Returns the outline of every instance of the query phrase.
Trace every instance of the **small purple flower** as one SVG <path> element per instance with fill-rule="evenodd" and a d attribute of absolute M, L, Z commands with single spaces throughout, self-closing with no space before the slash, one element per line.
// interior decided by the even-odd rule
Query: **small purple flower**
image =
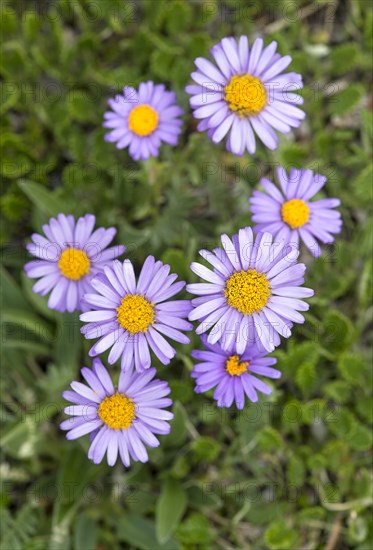
<path fill-rule="evenodd" d="M 58 214 L 57 219 L 51 218 L 48 224 L 43 225 L 43 230 L 46 237 L 35 233 L 31 237 L 33 242 L 27 245 L 28 252 L 39 259 L 27 263 L 24 267 L 27 277 L 39 279 L 33 287 L 33 291 L 44 296 L 52 290 L 48 303 L 49 308 L 62 312 L 66 311 L 71 312 L 76 310 L 85 311 L 84 305 L 80 303 L 81 298 L 84 293 L 90 292 L 92 288 L 90 284 L 92 277 L 103 271 L 103 267 L 108 261 L 113 260 L 125 252 L 125 246 L 119 245 L 108 248 L 116 233 L 116 228 L 99 228 L 94 231 L 95 221 L 95 216 L 90 214 L 80 217 L 76 222 L 72 215 Z"/>
<path fill-rule="evenodd" d="M 145 160 L 151 156 L 157 157 L 162 142 L 175 146 L 178 141 L 178 137 L 181 132 L 182 121 L 178 118 L 184 111 L 177 105 L 175 93 L 166 91 L 164 84 L 156 85 L 149 81 L 139 85 L 138 93 L 133 87 L 124 86 L 123 95 L 118 95 L 113 99 L 109 99 L 108 103 L 112 110 L 105 113 L 103 127 L 113 129 L 104 137 L 107 142 L 115 142 L 118 149 L 129 147 L 129 153 L 134 160 Z"/>
<path fill-rule="evenodd" d="M 285 134 L 290 132 L 292 128 L 299 126 L 306 114 L 296 106 L 303 103 L 303 99 L 295 93 L 303 87 L 301 75 L 293 72 L 283 73 L 291 61 L 291 57 L 276 53 L 277 44 L 274 40 L 265 49 L 262 38 L 256 38 L 250 50 L 247 36 L 241 36 L 238 41 L 233 37 L 224 38 L 210 50 L 217 66 L 206 59 L 199 57 L 195 61 L 198 70 L 190 75 L 196 84 L 187 86 L 185 91 L 191 95 L 190 104 L 194 112 L 194 117 L 201 120 L 197 127 L 200 132 L 207 130 L 208 135 L 214 143 L 219 143 L 228 133 L 227 150 L 239 156 L 243 155 L 246 149 L 252 155 L 256 149 L 255 132 L 267 148 L 274 150 L 278 144 L 278 138 L 275 130 Z"/>
<path fill-rule="evenodd" d="M 84 300 L 93 310 L 81 315 L 79 319 L 88 323 L 81 330 L 86 339 L 99 338 L 89 352 L 90 356 L 96 356 L 111 348 L 108 360 L 113 365 L 121 356 L 121 369 L 128 370 L 135 366 L 138 371 L 149 368 L 151 363 L 149 347 L 163 364 L 168 364 L 177 352 L 162 335 L 184 344 L 189 343 L 189 338 L 180 331 L 192 330 L 192 325 L 184 319 L 191 310 L 190 300 L 165 301 L 178 293 L 185 285 L 184 281 L 174 283 L 178 275 L 169 275 L 170 267 L 150 256 L 144 262 L 137 284 L 132 264 L 129 259 L 122 262 L 116 260 L 104 268 L 104 273 L 91 281 L 96 293 L 84 295 Z"/>
<path fill-rule="evenodd" d="M 270 395 L 272 391 L 270 387 L 255 375 L 264 376 L 268 378 L 277 379 L 281 377 L 281 372 L 270 367 L 278 362 L 275 358 L 267 357 L 267 353 L 262 347 L 255 344 L 247 347 L 243 353 L 239 354 L 234 346 L 227 351 L 218 344 L 209 344 L 206 337 L 202 336 L 202 342 L 207 351 L 194 350 L 191 355 L 200 362 L 194 366 L 191 376 L 196 379 L 195 393 L 203 393 L 215 387 L 214 397 L 219 407 L 230 407 L 234 401 L 238 409 L 243 409 L 246 395 L 251 402 L 256 402 L 258 398 L 257 391 Z"/>
<path fill-rule="evenodd" d="M 73 440 L 90 433 L 91 443 L 87 457 L 96 464 L 100 464 L 106 452 L 108 465 L 112 466 L 117 462 L 118 453 L 125 467 L 130 465 L 130 459 L 144 463 L 148 461 L 148 455 L 144 443 L 150 447 L 159 447 L 159 442 L 154 434 L 168 434 L 170 430 L 169 420 L 173 419 L 173 414 L 163 409 L 172 405 L 172 400 L 165 397 L 171 392 L 167 383 L 154 378 L 156 370 L 152 368 L 141 374 L 131 371 L 121 372 L 117 389 L 113 385 L 110 375 L 99 359 L 94 359 L 92 369 L 84 367 L 81 372 L 88 385 L 76 381 L 71 383 L 72 390 L 63 392 L 63 397 L 74 404 L 65 408 L 64 412 L 72 417 L 62 422 L 60 428 L 67 431 L 66 439 Z"/>
<path fill-rule="evenodd" d="M 326 177 L 319 174 L 314 174 L 312 170 L 300 170 L 293 168 L 288 176 L 284 168 L 280 167 L 277 170 L 277 176 L 282 192 L 268 179 L 262 178 L 260 182 L 265 192 L 255 191 L 250 201 L 250 209 L 253 215 L 253 220 L 256 224 L 253 231 L 258 232 L 268 231 L 279 239 L 284 239 L 298 247 L 300 238 L 316 258 L 321 255 L 321 249 L 316 239 L 329 244 L 334 242 L 333 234 L 340 233 L 342 224 L 341 215 L 334 208 L 340 205 L 340 200 L 336 198 L 327 198 L 311 202 L 310 199 L 322 189 L 327 181 Z"/>
<path fill-rule="evenodd" d="M 187 291 L 200 296 L 192 301 L 194 308 L 189 315 L 189 320 L 201 320 L 195 333 L 200 334 L 210 330 L 207 342 L 213 344 L 219 341 L 224 349 L 230 349 L 235 343 L 238 354 L 242 354 L 249 343 L 253 344 L 259 340 L 266 351 L 273 351 L 280 342 L 279 335 L 290 337 L 293 322 L 304 323 L 304 317 L 298 312 L 308 310 L 310 306 L 301 299 L 314 295 L 313 289 L 299 288 L 304 282 L 305 265 L 297 263 L 298 251 L 278 239 L 273 240 L 271 233 L 263 233 L 254 238 L 251 228 L 246 226 L 230 239 L 226 234 L 221 237 L 223 248 L 217 248 L 210 252 L 202 249 L 199 254 L 214 267 L 212 271 L 200 263 L 191 263 L 191 270 L 208 283 L 187 284 Z"/>

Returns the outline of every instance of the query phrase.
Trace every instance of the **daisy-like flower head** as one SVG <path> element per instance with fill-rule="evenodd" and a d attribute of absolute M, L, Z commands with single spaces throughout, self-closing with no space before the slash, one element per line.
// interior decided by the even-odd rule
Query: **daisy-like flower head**
<path fill-rule="evenodd" d="M 271 388 L 256 375 L 264 376 L 268 378 L 277 379 L 281 377 L 281 372 L 271 367 L 278 361 L 274 358 L 266 357 L 267 353 L 262 346 L 255 344 L 247 346 L 243 353 L 238 353 L 234 344 L 227 352 L 218 343 L 209 344 L 205 336 L 201 337 L 206 351 L 194 350 L 191 355 L 200 362 L 195 365 L 191 374 L 196 381 L 195 393 L 203 393 L 215 387 L 214 397 L 219 407 L 230 407 L 234 401 L 238 409 L 243 409 L 246 395 L 252 403 L 258 400 L 257 390 L 267 395 L 271 394 Z"/>
<path fill-rule="evenodd" d="M 76 310 L 85 311 L 84 305 L 80 303 L 82 295 L 92 290 L 90 283 L 93 276 L 102 271 L 105 264 L 121 255 L 125 250 L 125 246 L 119 245 L 108 248 L 116 233 L 116 228 L 99 228 L 94 231 L 95 221 L 95 216 L 90 214 L 80 217 L 76 222 L 72 215 L 58 214 L 57 219 L 51 218 L 48 224 L 43 225 L 44 236 L 35 233 L 31 237 L 33 242 L 27 245 L 28 252 L 39 259 L 27 263 L 24 268 L 28 277 L 39 279 L 33 287 L 33 291 L 44 296 L 51 291 L 48 303 L 49 308 L 62 312 L 66 311 L 71 312 Z"/>
<path fill-rule="evenodd" d="M 157 157 L 162 142 L 175 146 L 178 141 L 178 137 L 181 132 L 182 121 L 178 117 L 184 112 L 176 103 L 176 96 L 174 92 L 166 91 L 164 84 L 156 85 L 150 81 L 139 85 L 138 92 L 132 87 L 124 86 L 123 95 L 118 95 L 113 99 L 109 99 L 108 103 L 112 110 L 105 113 L 103 127 L 113 129 L 104 137 L 107 142 L 115 142 L 118 149 L 129 147 L 129 153 L 134 160 L 144 160 L 151 156 Z"/>
<path fill-rule="evenodd" d="M 100 360 L 95 358 L 92 369 L 84 367 L 81 372 L 88 385 L 76 381 L 71 383 L 72 390 L 65 391 L 62 397 L 74 404 L 66 407 L 64 412 L 73 417 L 63 421 L 60 428 L 67 431 L 67 439 L 72 440 L 90 433 L 91 445 L 87 456 L 96 464 L 100 463 L 107 452 L 107 463 L 112 467 L 117 461 L 118 453 L 124 465 L 128 467 L 131 459 L 135 461 L 148 462 L 148 456 L 144 443 L 150 447 L 156 447 L 160 444 L 154 434 L 168 434 L 170 430 L 168 421 L 173 418 L 173 414 L 162 409 L 172 405 L 172 400 L 165 397 L 171 392 L 167 383 L 154 378 L 156 370 L 152 368 L 141 374 L 134 372 L 121 372 L 117 388 L 115 388 L 108 372 Z"/>
<path fill-rule="evenodd" d="M 341 204 L 338 198 L 329 198 L 313 201 L 309 200 L 322 189 L 327 181 L 326 177 L 319 174 L 314 174 L 312 170 L 305 170 L 291 169 L 288 176 L 284 168 L 280 167 L 277 170 L 277 177 L 281 187 L 281 191 L 268 179 L 262 178 L 260 182 L 265 192 L 255 191 L 250 201 L 250 209 L 253 215 L 253 220 L 256 224 L 254 232 L 270 231 L 276 238 L 284 239 L 298 247 L 299 236 L 315 257 L 319 256 L 322 251 L 316 239 L 327 245 L 334 241 L 333 235 L 341 231 L 342 222 L 340 213 L 333 209 Z"/>
<path fill-rule="evenodd" d="M 314 295 L 313 289 L 299 287 L 304 281 L 305 264 L 297 264 L 298 251 L 282 241 L 274 240 L 270 233 L 263 233 L 254 238 L 251 228 L 245 227 L 230 239 L 226 234 L 221 237 L 223 248 L 217 248 L 210 252 L 202 249 L 199 254 L 214 267 L 212 271 L 200 263 L 191 263 L 191 270 L 208 283 L 187 284 L 187 291 L 200 296 L 192 301 L 194 308 L 189 315 L 190 320 L 199 319 L 201 323 L 196 330 L 198 335 L 211 329 L 207 340 L 210 345 L 220 341 L 223 348 L 229 350 L 234 343 L 238 354 L 242 354 L 249 343 L 254 344 L 259 339 L 266 351 L 272 351 L 280 342 L 279 335 L 290 337 L 293 322 L 304 323 L 304 317 L 298 312 L 308 310 L 309 306 L 301 299 Z"/>
<path fill-rule="evenodd" d="M 274 150 L 279 142 L 275 130 L 285 134 L 290 132 L 292 127 L 298 127 L 306 114 L 296 106 L 303 103 L 302 98 L 294 92 L 302 88 L 302 79 L 299 74 L 292 72 L 283 73 L 291 61 L 291 57 L 276 53 L 277 43 L 274 41 L 265 48 L 261 38 L 257 38 L 250 49 L 247 36 L 241 36 L 238 41 L 232 37 L 224 38 L 210 50 L 217 66 L 206 59 L 200 57 L 195 60 L 197 70 L 190 75 L 197 84 L 186 87 L 186 92 L 191 94 L 190 104 L 194 112 L 194 117 L 201 120 L 197 127 L 200 132 L 205 130 L 214 143 L 218 143 L 229 133 L 227 141 L 227 150 L 239 156 L 243 155 L 246 149 L 252 155 L 256 149 L 255 133 L 267 148 Z"/>
<path fill-rule="evenodd" d="M 104 267 L 104 274 L 91 281 L 96 293 L 85 294 L 84 299 L 92 310 L 81 315 L 79 319 L 88 323 L 81 330 L 87 339 L 100 338 L 89 351 L 90 356 L 96 356 L 111 348 L 109 356 L 109 364 L 114 364 L 121 356 L 121 369 L 128 370 L 135 366 L 138 371 L 149 368 L 151 363 L 149 346 L 163 364 L 168 364 L 177 352 L 162 335 L 184 344 L 189 343 L 189 338 L 180 331 L 192 330 L 192 325 L 184 319 L 191 310 L 190 300 L 165 301 L 178 293 L 185 285 L 185 281 L 175 282 L 177 275 L 169 275 L 170 267 L 150 256 L 144 262 L 137 284 L 131 260 L 126 260 L 122 263 L 117 260 Z"/>

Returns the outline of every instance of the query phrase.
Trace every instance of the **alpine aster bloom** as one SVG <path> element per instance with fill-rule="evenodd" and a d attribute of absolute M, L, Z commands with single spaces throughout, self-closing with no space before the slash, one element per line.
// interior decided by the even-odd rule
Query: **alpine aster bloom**
<path fill-rule="evenodd" d="M 122 263 L 117 260 L 104 267 L 104 274 L 95 278 L 91 283 L 97 293 L 85 294 L 84 299 L 92 310 L 79 316 L 81 320 L 88 323 L 81 330 L 87 339 L 100 338 L 89 351 L 90 356 L 97 356 L 111 347 L 108 362 L 113 365 L 121 356 L 121 369 L 128 370 L 135 366 L 138 371 L 149 368 L 151 363 L 149 346 L 163 364 L 168 364 L 177 352 L 162 335 L 184 344 L 189 343 L 189 338 L 180 331 L 191 330 L 193 326 L 184 319 L 191 310 L 190 300 L 165 301 L 179 292 L 185 285 L 184 281 L 174 283 L 178 275 L 169 275 L 170 266 L 156 260 L 150 255 L 144 262 L 137 284 L 132 264 L 129 259 Z"/>
<path fill-rule="evenodd" d="M 290 337 L 292 322 L 303 323 L 305 318 L 298 312 L 308 310 L 310 306 L 301 299 L 314 295 L 313 289 L 299 287 L 304 281 L 303 276 L 306 268 L 304 264 L 297 264 L 298 250 L 290 247 L 282 241 L 274 240 L 270 233 L 263 233 L 254 238 L 251 228 L 247 227 L 230 239 L 226 234 L 221 237 L 223 248 L 217 248 L 210 252 L 202 249 L 199 254 L 213 266 L 213 271 L 198 263 L 191 263 L 191 270 L 208 283 L 187 284 L 187 291 L 200 296 L 192 301 L 194 308 L 189 315 L 190 320 L 199 319 L 201 323 L 196 331 L 198 335 L 211 329 L 207 340 L 210 345 L 219 341 L 224 349 L 229 350 L 235 342 L 237 354 L 242 354 L 248 343 L 254 343 L 259 340 L 266 351 L 272 351 L 280 342 L 279 336 Z"/>
<path fill-rule="evenodd" d="M 291 62 L 291 57 L 276 53 L 277 43 L 274 41 L 265 48 L 261 38 L 256 38 L 250 50 L 247 36 L 241 36 L 238 41 L 232 37 L 224 38 L 210 50 L 217 66 L 206 59 L 199 57 L 194 61 L 198 70 L 192 73 L 191 77 L 197 83 L 186 87 L 186 92 L 191 95 L 190 104 L 194 112 L 194 117 L 201 120 L 197 127 L 200 132 L 207 130 L 208 135 L 214 143 L 218 143 L 229 133 L 226 146 L 228 151 L 240 156 L 247 150 L 252 155 L 256 149 L 255 132 L 268 149 L 276 149 L 278 142 L 276 130 L 284 134 L 290 132 L 292 127 L 298 127 L 306 114 L 296 106 L 303 103 L 303 99 L 294 92 L 303 87 L 301 75 L 293 72 L 282 73 Z"/>
<path fill-rule="evenodd" d="M 168 421 L 173 418 L 173 414 L 162 409 L 171 405 L 173 400 L 165 397 L 171 392 L 167 383 L 153 378 L 157 370 L 151 369 L 141 374 L 134 372 L 121 372 L 116 389 L 108 372 L 99 359 L 94 359 L 92 369 L 84 367 L 81 372 L 88 385 L 76 381 L 71 383 L 72 390 L 63 392 L 63 397 L 74 404 L 65 408 L 64 412 L 72 417 L 62 422 L 60 428 L 67 431 L 66 439 L 73 440 L 90 433 L 91 443 L 87 457 L 96 464 L 100 464 L 106 452 L 108 465 L 112 466 L 117 462 L 118 453 L 124 465 L 129 467 L 131 457 L 134 461 L 147 462 L 148 456 L 144 443 L 150 447 L 159 447 L 159 442 L 154 434 L 167 434 L 171 431 Z"/>
<path fill-rule="evenodd" d="M 181 132 L 182 121 L 176 118 L 184 112 L 176 103 L 176 93 L 166 91 L 164 84 L 156 85 L 150 81 L 139 85 L 138 93 L 133 87 L 124 86 L 123 95 L 118 95 L 113 99 L 109 99 L 108 103 L 112 110 L 105 113 L 103 127 L 113 129 L 104 137 L 107 142 L 115 142 L 118 149 L 129 147 L 129 153 L 134 160 L 144 160 L 151 156 L 158 156 L 159 148 L 162 141 L 174 146 L 178 141 L 178 137 Z"/>
<path fill-rule="evenodd" d="M 333 235 L 341 231 L 342 222 L 340 213 L 332 209 L 340 205 L 340 200 L 336 198 L 328 198 L 310 202 L 310 199 L 324 187 L 327 178 L 310 170 L 300 170 L 293 168 L 288 176 L 284 168 L 280 167 L 277 170 L 277 178 L 280 184 L 282 192 L 268 179 L 263 178 L 259 181 L 265 192 L 255 191 L 250 201 L 250 209 L 253 215 L 253 220 L 256 224 L 254 232 L 270 231 L 276 238 L 284 239 L 298 247 L 299 236 L 315 257 L 321 255 L 321 249 L 316 239 L 326 244 L 334 241 Z"/>
<path fill-rule="evenodd" d="M 51 218 L 48 223 L 42 226 L 45 236 L 36 233 L 31 236 L 33 242 L 27 245 L 28 252 L 39 259 L 27 263 L 24 268 L 28 278 L 40 278 L 33 287 L 33 291 L 44 296 L 51 291 L 48 303 L 49 308 L 62 312 L 66 311 L 71 312 L 76 310 L 85 311 L 84 305 L 80 304 L 81 296 L 91 290 L 90 282 L 92 277 L 103 270 L 103 266 L 109 261 L 119 257 L 125 250 L 125 246 L 119 245 L 108 248 L 116 233 L 116 229 L 112 227 L 107 229 L 101 227 L 94 231 L 95 221 L 95 216 L 90 214 L 80 217 L 76 222 L 72 215 L 66 215 L 59 213 L 57 219 Z"/>
<path fill-rule="evenodd" d="M 257 391 L 270 395 L 272 391 L 270 387 L 255 375 L 276 379 L 281 378 L 281 372 L 271 367 L 278 361 L 274 358 L 266 356 L 267 352 L 257 345 L 248 345 L 243 353 L 239 354 L 234 345 L 227 352 L 217 343 L 212 345 L 208 343 L 206 337 L 202 336 L 202 341 L 207 351 L 194 350 L 191 355 L 200 362 L 194 366 L 191 377 L 196 379 L 195 393 L 203 393 L 215 387 L 214 397 L 219 407 L 230 407 L 234 401 L 238 409 L 243 409 L 246 395 L 251 402 L 256 402 L 258 398 Z"/>

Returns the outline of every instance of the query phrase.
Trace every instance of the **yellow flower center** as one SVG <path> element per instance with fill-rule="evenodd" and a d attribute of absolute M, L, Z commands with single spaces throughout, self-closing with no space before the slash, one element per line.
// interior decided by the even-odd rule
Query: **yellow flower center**
<path fill-rule="evenodd" d="M 264 274 L 254 269 L 250 269 L 247 271 L 242 270 L 231 275 L 226 282 L 224 293 L 230 306 L 236 309 L 240 312 L 247 315 L 260 312 L 266 304 L 271 294 L 269 282 Z"/>
<path fill-rule="evenodd" d="M 58 261 L 58 266 L 62 275 L 69 279 L 74 280 L 78 280 L 85 276 L 89 274 L 90 270 L 90 261 L 87 255 L 84 251 L 78 249 L 72 248 L 68 248 L 62 252 Z"/>
<path fill-rule="evenodd" d="M 122 300 L 121 304 L 117 309 L 117 320 L 121 327 L 125 329 L 132 334 L 143 332 L 147 332 L 149 326 L 154 322 L 155 318 L 154 306 L 141 295 L 133 295 L 127 294 Z"/>
<path fill-rule="evenodd" d="M 249 74 L 244 75 L 236 75 L 232 77 L 229 83 L 225 86 L 224 93 L 225 93 L 224 98 L 228 104 L 230 109 L 238 114 L 241 118 L 244 117 L 256 116 L 262 111 L 267 104 L 267 94 L 266 89 L 263 83 L 260 79 Z"/>
<path fill-rule="evenodd" d="M 101 419 L 109 428 L 117 430 L 120 429 L 128 429 L 131 425 L 135 417 L 135 406 L 134 402 L 123 394 L 117 393 L 113 395 L 106 397 L 101 403 L 98 409 L 98 414 Z"/>
<path fill-rule="evenodd" d="M 238 355 L 234 355 L 229 357 L 226 361 L 225 366 L 226 371 L 232 376 L 239 376 L 248 370 L 249 362 L 240 362 L 239 356 Z"/>
<path fill-rule="evenodd" d="M 158 115 L 156 111 L 150 106 L 145 104 L 134 107 L 131 111 L 128 118 L 128 123 L 129 129 L 139 136 L 141 137 L 150 135 L 158 126 Z"/>
<path fill-rule="evenodd" d="M 310 210 L 306 202 L 300 199 L 291 199 L 283 204 L 281 210 L 282 217 L 283 221 L 289 225 L 293 229 L 301 227 L 308 222 L 310 214 Z"/>

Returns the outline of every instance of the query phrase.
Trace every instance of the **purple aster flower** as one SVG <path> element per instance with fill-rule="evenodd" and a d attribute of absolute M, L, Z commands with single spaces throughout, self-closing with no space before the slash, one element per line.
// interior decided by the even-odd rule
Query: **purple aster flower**
<path fill-rule="evenodd" d="M 191 310 L 190 300 L 165 301 L 178 293 L 185 285 L 185 281 L 175 282 L 177 275 L 169 275 L 170 267 L 150 256 L 144 262 L 137 284 L 132 264 L 129 259 L 122 263 L 117 260 L 104 267 L 104 274 L 95 278 L 91 283 L 97 293 L 84 295 L 84 300 L 90 305 L 92 310 L 81 315 L 79 319 L 88 323 L 81 330 L 87 339 L 100 338 L 89 351 L 90 356 L 96 356 L 111 348 L 108 360 L 112 365 L 121 357 L 121 368 L 126 371 L 134 365 L 138 371 L 149 368 L 151 363 L 149 347 L 163 364 L 168 364 L 177 351 L 166 341 L 163 335 L 183 344 L 189 343 L 189 338 L 180 331 L 191 330 L 193 326 L 184 319 Z"/>
<path fill-rule="evenodd" d="M 205 130 L 214 143 L 218 143 L 229 133 L 227 141 L 227 150 L 239 156 L 243 155 L 246 149 L 252 155 L 256 149 L 255 132 L 268 149 L 276 149 L 278 142 L 276 130 L 284 134 L 290 132 L 292 127 L 298 127 L 306 114 L 296 106 L 303 103 L 303 99 L 295 92 L 303 87 L 301 75 L 293 72 L 283 73 L 291 61 L 291 57 L 276 53 L 277 43 L 274 41 L 265 48 L 261 38 L 256 38 L 250 50 L 247 36 L 241 36 L 238 41 L 232 37 L 224 38 L 210 50 L 216 65 L 199 56 L 195 61 L 198 70 L 192 73 L 191 77 L 197 83 L 186 87 L 186 92 L 191 94 L 190 104 L 194 112 L 194 117 L 201 120 L 197 128 L 201 132 Z"/>
<path fill-rule="evenodd" d="M 156 85 L 150 81 L 139 85 L 138 93 L 133 87 L 124 86 L 123 95 L 118 95 L 113 99 L 109 99 L 108 103 L 112 110 L 105 113 L 103 127 L 113 129 L 104 137 L 107 142 L 115 142 L 118 149 L 129 147 L 129 153 L 134 160 L 145 160 L 151 156 L 158 156 L 159 148 L 162 142 L 175 146 L 178 141 L 178 137 L 181 132 L 182 121 L 178 117 L 184 112 L 176 103 L 176 93 L 166 91 L 164 84 Z"/>
<path fill-rule="evenodd" d="M 270 387 L 255 375 L 264 376 L 268 378 L 277 379 L 281 377 L 281 372 L 270 367 L 278 362 L 275 358 L 267 357 L 267 353 L 262 347 L 255 344 L 248 346 L 241 355 L 234 345 L 226 352 L 218 343 L 209 344 L 206 337 L 202 336 L 202 341 L 207 351 L 194 350 L 191 355 L 200 362 L 194 366 L 191 376 L 196 379 L 195 393 L 203 393 L 215 387 L 214 397 L 219 407 L 230 407 L 234 401 L 238 409 L 243 409 L 246 395 L 252 403 L 258 400 L 257 391 L 270 395 L 272 391 Z"/>
<path fill-rule="evenodd" d="M 191 263 L 191 270 L 208 283 L 187 284 L 187 291 L 200 296 L 192 301 L 194 308 L 189 315 L 190 320 L 200 319 L 201 323 L 196 331 L 198 335 L 211 329 L 207 340 L 210 345 L 220 341 L 223 348 L 229 350 L 235 342 L 237 354 L 243 354 L 247 344 L 260 340 L 265 350 L 272 351 L 280 342 L 279 335 L 290 337 L 292 322 L 303 323 L 305 318 L 298 312 L 308 310 L 309 306 L 301 299 L 314 295 L 313 289 L 299 287 L 304 281 L 305 264 L 297 264 L 298 251 L 280 240 L 273 240 L 271 233 L 263 233 L 254 238 L 251 228 L 246 227 L 231 239 L 226 234 L 221 237 L 223 248 L 217 248 L 210 252 L 202 249 L 199 254 L 214 267 L 212 271 L 200 263 Z"/>
<path fill-rule="evenodd" d="M 49 308 L 62 312 L 66 311 L 71 312 L 76 310 L 85 311 L 84 305 L 80 303 L 82 295 L 92 290 L 90 283 L 93 276 L 102 271 L 105 264 L 121 255 L 125 250 L 125 246 L 119 245 L 108 248 L 116 233 L 116 228 L 99 228 L 94 231 L 95 221 L 95 216 L 90 214 L 80 217 L 76 222 L 72 215 L 58 214 L 57 219 L 51 218 L 48 224 L 43 225 L 44 236 L 35 233 L 31 237 L 33 242 L 27 245 L 28 252 L 39 259 L 27 263 L 24 268 L 28 277 L 39 279 L 33 287 L 33 291 L 44 296 L 51 291 L 48 303 Z"/>
<path fill-rule="evenodd" d="M 253 221 L 257 223 L 253 231 L 258 232 L 268 231 L 278 238 L 284 239 L 297 247 L 299 246 L 299 236 L 314 256 L 318 256 L 322 253 L 316 238 L 325 244 L 334 242 L 333 234 L 341 232 L 342 221 L 340 213 L 332 209 L 340 205 L 340 200 L 335 198 L 327 198 L 311 202 L 310 199 L 322 189 L 327 180 L 325 176 L 314 174 L 312 170 L 298 170 L 293 167 L 288 176 L 284 168 L 279 167 L 276 172 L 282 192 L 268 179 L 262 178 L 260 182 L 265 192 L 255 191 L 250 201 L 250 208 L 253 215 Z"/>
<path fill-rule="evenodd" d="M 172 405 L 172 400 L 165 397 L 171 392 L 168 383 L 157 379 L 153 380 L 156 370 L 153 368 L 141 374 L 131 371 L 121 372 L 117 389 L 113 385 L 110 375 L 99 359 L 94 359 L 92 369 L 84 367 L 81 372 L 88 385 L 76 381 L 71 383 L 72 390 L 63 392 L 63 397 L 74 404 L 64 409 L 65 413 L 72 416 L 61 424 L 60 428 L 67 431 L 66 439 L 73 440 L 90 433 L 91 443 L 87 457 L 96 464 L 100 464 L 106 452 L 108 465 L 112 466 L 117 462 L 118 453 L 124 465 L 128 467 L 131 459 L 145 463 L 149 460 L 144 443 L 150 447 L 156 447 L 160 444 L 154 434 L 167 434 L 171 431 L 168 421 L 173 418 L 173 414 L 162 409 Z"/>

